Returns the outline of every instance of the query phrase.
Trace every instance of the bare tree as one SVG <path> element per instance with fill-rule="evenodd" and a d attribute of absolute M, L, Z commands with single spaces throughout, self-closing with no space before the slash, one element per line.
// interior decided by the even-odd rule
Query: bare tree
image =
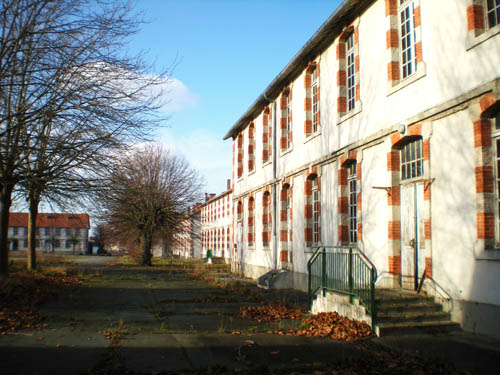
<path fill-rule="evenodd" d="M 106 211 L 105 217 L 115 234 L 122 234 L 128 238 L 132 236 L 139 242 L 142 253 L 142 265 L 151 265 L 152 254 L 151 249 L 154 240 L 158 239 L 173 238 L 184 216 L 187 207 L 201 198 L 202 181 L 198 173 L 192 169 L 184 158 L 175 155 L 156 144 L 147 144 L 146 146 L 122 157 L 119 163 L 111 170 L 109 178 L 109 188 L 103 200 Z"/>
<path fill-rule="evenodd" d="M 131 12 L 129 4 L 125 2 L 80 0 L 3 0 L 0 10 L 1 31 L 0 66 L 0 274 L 7 274 L 8 254 L 7 240 L 8 216 L 14 188 L 20 187 L 27 200 L 30 211 L 28 266 L 33 269 L 36 265 L 35 250 L 35 221 L 41 199 L 51 200 L 57 203 L 91 191 L 100 185 L 101 179 L 97 171 L 110 161 L 108 156 L 131 140 L 144 139 L 159 121 L 155 114 L 158 91 L 151 88 L 165 83 L 165 74 L 149 74 L 150 68 L 139 58 L 128 58 L 121 52 L 129 36 L 136 32 L 141 23 Z"/>

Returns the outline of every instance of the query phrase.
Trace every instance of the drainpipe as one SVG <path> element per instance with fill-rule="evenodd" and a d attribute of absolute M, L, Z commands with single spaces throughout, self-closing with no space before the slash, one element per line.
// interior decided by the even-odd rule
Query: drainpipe
<path fill-rule="evenodd" d="M 278 242 L 277 229 L 279 222 L 277 212 L 278 214 L 277 205 L 277 185 L 275 181 L 277 176 L 277 155 L 278 151 L 277 146 L 277 103 L 276 100 L 273 104 L 272 134 L 272 148 L 273 146 L 272 155 L 273 177 L 272 192 L 273 202 L 272 211 L 273 239 L 273 268 L 276 269 L 278 268 Z"/>

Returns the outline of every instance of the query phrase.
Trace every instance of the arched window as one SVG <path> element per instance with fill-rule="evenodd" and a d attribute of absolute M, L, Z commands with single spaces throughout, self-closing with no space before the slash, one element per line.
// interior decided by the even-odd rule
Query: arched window
<path fill-rule="evenodd" d="M 270 194 L 267 190 L 263 195 L 262 202 L 263 211 L 262 218 L 262 239 L 264 248 L 268 248 L 270 244 L 271 238 L 271 224 L 272 220 L 271 207 L 271 198 Z"/>
<path fill-rule="evenodd" d="M 292 135 L 293 137 L 292 128 L 292 92 L 290 87 L 288 87 L 282 92 L 280 101 L 281 117 L 280 122 L 281 128 L 280 149 L 283 151 L 290 150 L 292 143 Z"/>
<path fill-rule="evenodd" d="M 422 177 L 424 174 L 423 145 L 421 137 L 406 144 L 402 147 L 400 152 L 401 154 L 400 158 L 401 162 L 401 181 Z"/>
<path fill-rule="evenodd" d="M 262 141 L 263 147 L 262 156 L 263 164 L 269 161 L 272 155 L 272 110 L 268 105 L 264 111 L 262 116 L 263 122 L 263 128 Z"/>
<path fill-rule="evenodd" d="M 238 178 L 241 178 L 243 174 L 243 136 L 241 133 L 238 137 L 237 146 L 237 152 L 238 150 L 237 157 L 237 174 Z"/>
<path fill-rule="evenodd" d="M 250 197 L 248 201 L 248 234 L 247 232 L 248 238 L 248 246 L 250 247 L 255 245 L 254 226 L 254 210 L 255 206 L 253 197 Z"/>
<path fill-rule="evenodd" d="M 347 178 L 348 182 L 349 196 L 349 204 L 348 208 L 349 216 L 349 243 L 353 244 L 357 243 L 358 239 L 358 233 L 357 196 L 358 192 L 357 179 L 357 164 L 358 163 L 354 162 L 349 165 L 348 170 Z"/>
<path fill-rule="evenodd" d="M 306 97 L 304 103 L 305 117 L 304 130 L 307 137 L 318 132 L 320 123 L 320 111 L 319 100 L 320 96 L 319 91 L 319 64 L 312 62 L 306 70 L 305 77 L 305 81 Z"/>
<path fill-rule="evenodd" d="M 253 172 L 255 169 L 255 154 L 254 156 L 255 150 L 255 130 L 254 123 L 252 122 L 249 127 L 248 134 L 248 172 Z"/>
<path fill-rule="evenodd" d="M 321 214 L 320 187 L 319 177 L 315 174 L 312 174 L 305 180 L 305 239 L 307 246 L 317 245 L 321 240 L 320 216 Z"/>

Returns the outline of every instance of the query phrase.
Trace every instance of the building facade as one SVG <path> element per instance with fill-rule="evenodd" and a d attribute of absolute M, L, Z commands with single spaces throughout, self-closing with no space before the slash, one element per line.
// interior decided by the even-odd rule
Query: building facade
<path fill-rule="evenodd" d="M 212 250 L 212 255 L 223 258 L 227 264 L 233 256 L 233 206 L 231 180 L 227 180 L 227 190 L 217 195 L 214 194 L 206 195 L 205 202 L 201 207 L 201 231 L 202 249 L 203 257 L 206 257 L 207 250 Z"/>
<path fill-rule="evenodd" d="M 500 8 L 497 2 L 482 0 L 345 0 L 233 126 L 224 138 L 233 140 L 233 185 L 235 261 L 241 263 L 245 275 L 256 278 L 273 269 L 289 270 L 293 275 L 293 287 L 301 289 L 307 288 L 307 263 L 317 245 L 349 245 L 358 247 L 375 265 L 378 271 L 377 287 L 410 287 L 425 274 L 429 286 L 442 291 L 453 301 L 452 317 L 467 330 L 500 336 L 500 210 Z"/>
<path fill-rule="evenodd" d="M 89 214 L 59 213 L 38 213 L 36 223 L 36 250 L 44 252 L 73 253 L 78 254 L 87 252 L 90 224 Z M 8 234 L 9 238 L 9 248 L 11 251 L 28 250 L 28 225 L 29 213 L 10 213 Z"/>
<path fill-rule="evenodd" d="M 174 239 L 172 245 L 172 254 L 187 258 L 199 258 L 202 256 L 201 239 L 201 204 L 198 203 L 190 208 L 189 209 L 180 225 L 180 230 L 174 235 Z"/>

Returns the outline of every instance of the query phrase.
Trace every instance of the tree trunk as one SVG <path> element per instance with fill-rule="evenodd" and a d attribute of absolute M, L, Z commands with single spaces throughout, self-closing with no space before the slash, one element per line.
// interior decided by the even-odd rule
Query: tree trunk
<path fill-rule="evenodd" d="M 143 253 L 142 261 L 141 265 L 147 266 L 151 266 L 152 264 L 151 260 L 152 258 L 151 247 L 152 249 L 152 236 L 148 233 L 143 233 L 140 240 Z"/>
<path fill-rule="evenodd" d="M 8 239 L 9 217 L 9 212 L 12 201 L 11 202 L 13 187 L 13 185 L 8 184 L 6 185 L 2 185 L 0 191 L 0 276 L 8 276 L 8 265 L 9 261 L 8 256 L 9 256 Z"/>
<path fill-rule="evenodd" d="M 28 243 L 27 266 L 27 270 L 34 270 L 37 268 L 36 257 L 36 221 L 38 213 L 39 201 L 39 197 L 34 194 L 30 194 L 29 199 L 29 210 L 28 233 Z"/>

